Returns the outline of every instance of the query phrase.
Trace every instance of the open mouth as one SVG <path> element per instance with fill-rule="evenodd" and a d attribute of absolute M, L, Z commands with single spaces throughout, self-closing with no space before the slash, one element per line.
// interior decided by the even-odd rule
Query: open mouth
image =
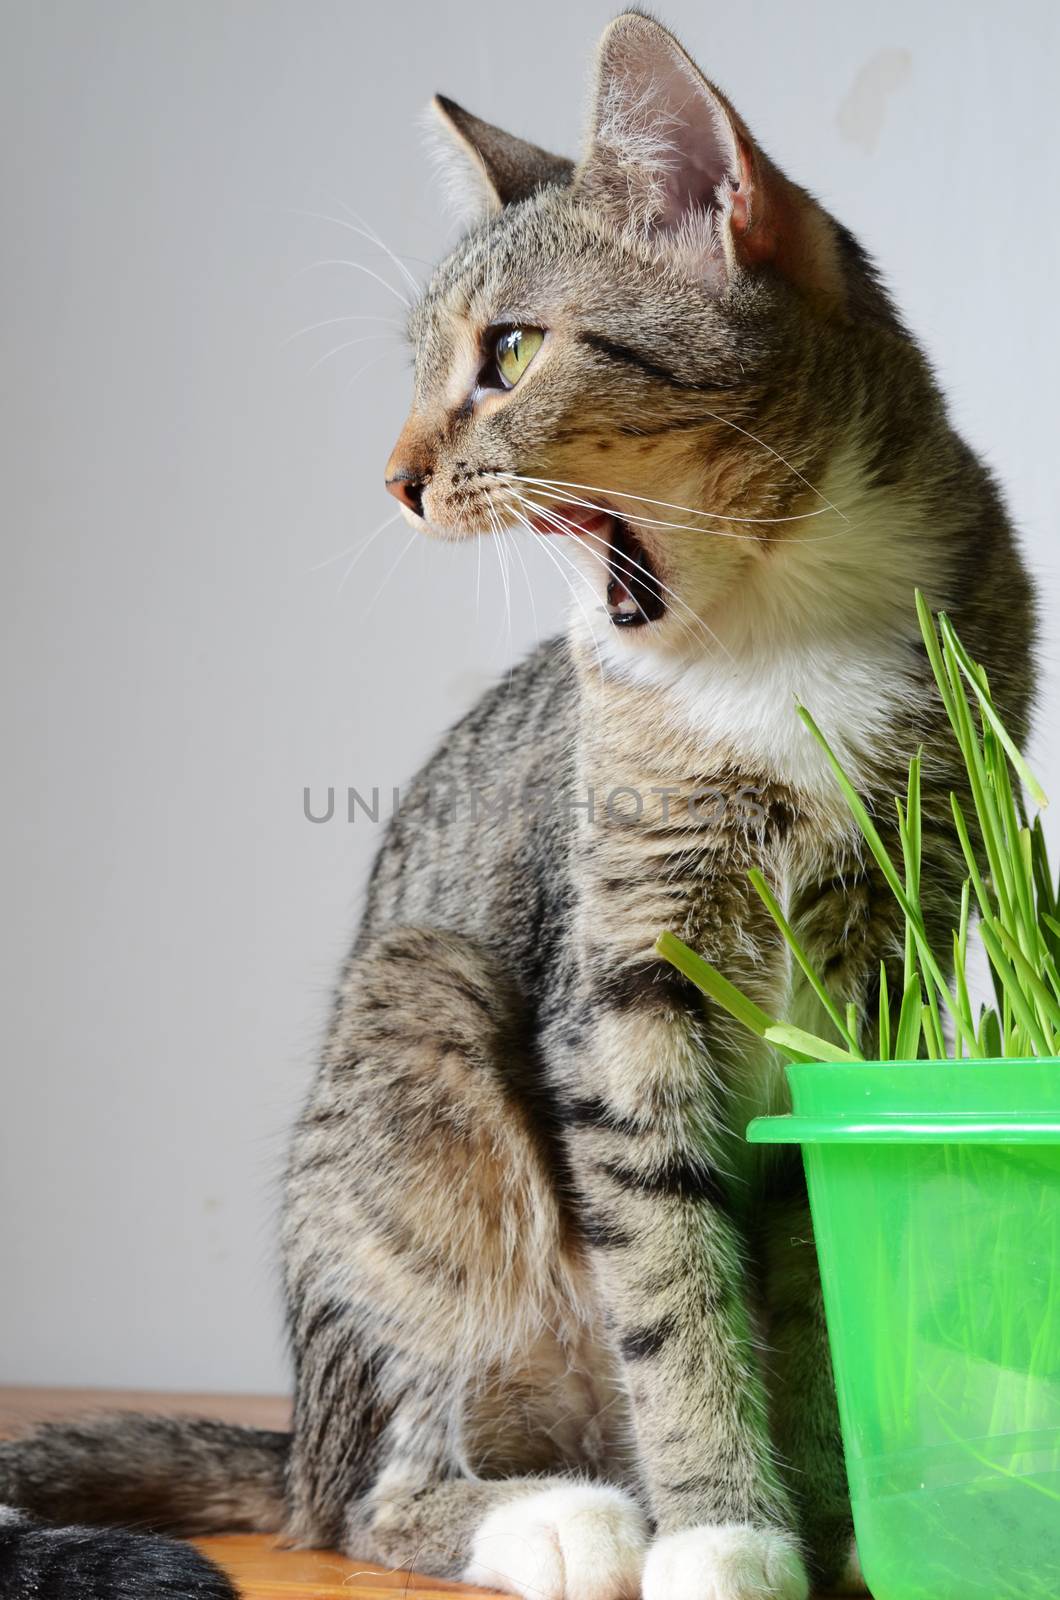
<path fill-rule="evenodd" d="M 548 513 L 530 518 L 532 525 L 540 533 L 586 536 L 586 546 L 607 571 L 606 609 L 612 623 L 617 627 L 636 628 L 658 620 L 665 614 L 662 586 L 644 546 L 630 524 L 612 512 L 598 507 L 565 504 L 549 509 Z"/>

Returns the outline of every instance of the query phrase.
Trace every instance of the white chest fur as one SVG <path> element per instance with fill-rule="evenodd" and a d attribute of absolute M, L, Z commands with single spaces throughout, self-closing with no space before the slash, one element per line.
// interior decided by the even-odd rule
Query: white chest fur
<path fill-rule="evenodd" d="M 865 487 L 855 456 L 848 453 L 838 460 L 822 486 L 829 510 L 813 518 L 798 534 L 764 547 L 727 573 L 715 601 L 696 611 L 701 623 L 690 629 L 679 608 L 652 640 L 641 629 L 625 637 L 598 613 L 592 619 L 594 643 L 610 666 L 631 681 L 661 690 L 663 713 L 732 763 L 828 805 L 839 795 L 825 755 L 795 712 L 799 702 L 809 710 L 851 776 L 858 780 L 859 757 L 872 750 L 889 751 L 895 714 L 925 692 L 913 647 L 919 637 L 914 602 L 916 584 L 931 591 L 939 557 L 935 533 L 909 503 L 896 506 L 887 492 Z"/>
<path fill-rule="evenodd" d="M 661 702 L 674 727 L 689 731 L 732 766 L 783 784 L 828 807 L 840 798 L 825 755 L 796 712 L 798 703 L 807 707 L 851 776 L 857 779 L 860 753 L 885 746 L 896 709 L 907 706 L 915 689 L 907 641 L 824 637 L 810 646 L 777 638 L 764 644 L 681 660 L 626 648 L 609 649 L 612 664 L 627 678 L 662 691 Z"/>

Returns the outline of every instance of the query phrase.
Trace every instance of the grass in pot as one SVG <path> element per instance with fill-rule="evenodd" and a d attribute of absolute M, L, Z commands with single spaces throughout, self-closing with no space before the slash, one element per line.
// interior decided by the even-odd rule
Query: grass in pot
<path fill-rule="evenodd" d="M 858 1542 L 867 1582 L 878 1600 L 1058 1600 L 1060 1577 L 1060 889 L 1050 868 L 1038 811 L 1046 801 L 992 702 L 987 675 L 969 657 L 945 615 L 936 621 L 918 594 L 921 628 L 944 705 L 967 767 L 974 818 L 952 797 L 953 824 L 967 867 L 958 923 L 945 956 L 931 944 L 921 901 L 920 758 L 911 760 L 907 794 L 896 799 L 902 860 L 892 860 L 865 804 L 807 709 L 797 711 L 823 748 L 864 842 L 901 907 L 906 931 L 902 994 L 891 994 L 882 968 L 876 1061 L 861 1059 L 856 1015 L 834 1001 L 761 873 L 749 877 L 824 1007 L 834 1036 L 819 1037 L 768 1015 L 672 933 L 660 936 L 659 951 L 731 1015 L 787 1056 L 793 1113 L 754 1121 L 747 1132 L 752 1143 L 800 1143 L 807 1173 Z M 989 963 L 996 1003 L 973 1008 L 968 977 L 969 930 L 975 914 Z M 981 838 L 983 871 L 970 841 Z"/>

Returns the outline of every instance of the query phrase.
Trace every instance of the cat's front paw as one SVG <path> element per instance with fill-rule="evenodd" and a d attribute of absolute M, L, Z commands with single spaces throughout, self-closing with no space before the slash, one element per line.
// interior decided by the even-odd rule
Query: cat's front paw
<path fill-rule="evenodd" d="M 492 1511 L 478 1528 L 473 1539 L 471 1560 L 464 1574 L 466 1582 L 536 1600 L 637 1600 L 647 1540 L 645 1515 L 628 1494 L 611 1486 L 574 1483 L 507 1501 Z"/>
<path fill-rule="evenodd" d="M 745 1525 L 702 1526 L 662 1537 L 651 1547 L 646 1560 L 643 1579 L 643 1600 L 807 1600 L 810 1586 L 794 1540 L 780 1530 L 767 1530 Z"/>

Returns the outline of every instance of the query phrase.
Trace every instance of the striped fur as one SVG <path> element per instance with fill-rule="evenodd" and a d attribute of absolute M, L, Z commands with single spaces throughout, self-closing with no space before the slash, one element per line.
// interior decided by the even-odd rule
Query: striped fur
<path fill-rule="evenodd" d="M 937 930 L 946 932 L 960 875 L 945 831 L 949 790 L 962 782 L 915 629 L 914 585 L 951 613 L 1017 734 L 1025 732 L 1031 689 L 1032 597 L 995 484 L 953 431 L 931 372 L 855 241 L 757 149 L 739 118 L 659 26 L 631 12 L 604 35 L 588 150 L 577 169 L 440 102 L 480 188 L 478 221 L 431 281 L 413 317 L 417 387 L 394 469 L 419 482 L 425 532 L 457 540 L 549 500 L 540 481 L 594 485 L 595 502 L 624 519 L 666 602 L 645 626 L 617 628 L 606 606 L 611 556 L 577 533 L 565 542 L 588 587 L 564 638 L 544 645 L 449 733 L 388 832 L 336 1001 L 327 1049 L 291 1149 L 282 1243 L 298 1404 L 291 1444 L 199 1439 L 178 1494 L 162 1470 L 184 1447 L 155 1440 L 153 1526 L 278 1525 L 296 1540 L 559 1600 L 804 1600 L 809 1578 L 859 1586 L 802 1169 L 789 1155 L 752 1156 L 741 1136 L 749 1116 L 784 1104 L 780 1066 L 653 956 L 656 933 L 673 928 L 776 1013 L 813 1014 L 745 871 L 760 866 L 841 995 L 872 1017 L 881 959 L 897 971 L 900 932 L 885 887 L 859 853 L 832 783 L 793 715 L 793 695 L 810 703 L 890 831 L 890 799 L 917 744 L 925 745 L 925 885 Z M 74 1429 L 0 1451 L 0 1489 L 42 1513 L 114 1518 L 127 1421 L 95 1435 L 95 1468 L 78 1460 Z M 534 365 L 510 393 L 476 388 L 490 326 L 521 320 L 548 331 Z M 69 1494 L 27 1493 L 32 1460 L 76 1484 Z M 493 798 L 470 814 L 473 787 Z"/>

